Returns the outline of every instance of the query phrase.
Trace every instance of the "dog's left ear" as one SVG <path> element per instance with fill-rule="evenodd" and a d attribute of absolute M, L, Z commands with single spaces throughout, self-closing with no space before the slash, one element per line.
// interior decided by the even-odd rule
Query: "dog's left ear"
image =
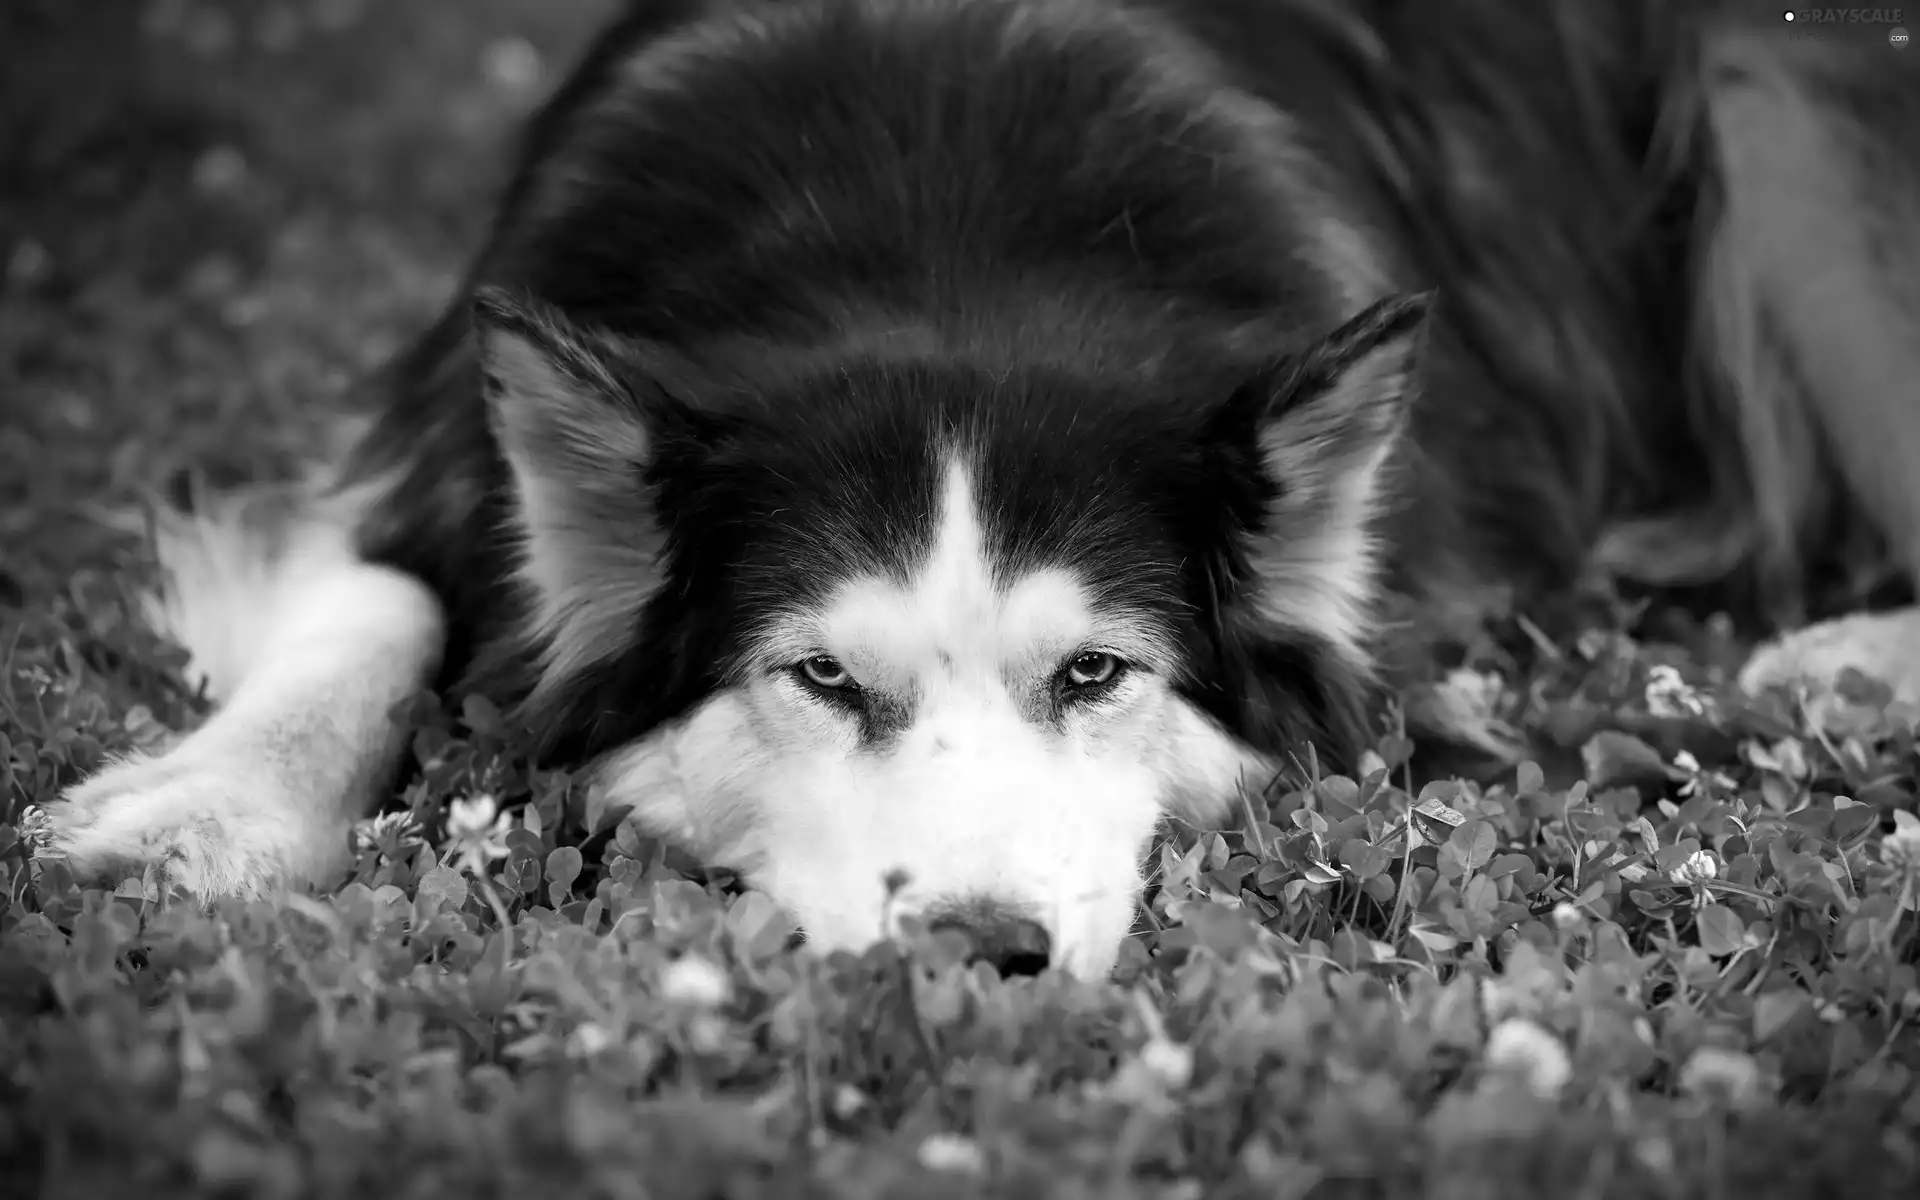
<path fill-rule="evenodd" d="M 1243 388 L 1230 406 L 1250 418 L 1260 462 L 1274 495 L 1248 548 L 1258 612 L 1277 629 L 1308 635 L 1363 670 L 1368 661 L 1378 551 L 1370 528 L 1382 500 L 1385 471 L 1418 390 L 1432 294 L 1420 293 L 1382 299 Z"/>
<path fill-rule="evenodd" d="M 636 641 L 644 607 L 661 582 L 664 535 L 646 477 L 675 407 L 639 359 L 637 347 L 573 323 L 547 304 L 484 288 L 474 298 L 473 323 L 489 421 L 511 473 L 520 546 L 519 573 L 531 599 L 531 640 L 543 653 L 533 697 L 543 704 L 591 667 L 619 656 Z"/>

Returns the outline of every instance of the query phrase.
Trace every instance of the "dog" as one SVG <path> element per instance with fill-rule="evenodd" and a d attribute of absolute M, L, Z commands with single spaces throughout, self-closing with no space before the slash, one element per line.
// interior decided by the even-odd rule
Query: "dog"
<path fill-rule="evenodd" d="M 865 946 L 903 915 L 961 931 L 1003 972 L 1106 973 L 1134 922 L 1146 851 L 1165 823 L 1236 820 L 1244 790 L 1299 772 L 1348 770 L 1378 733 L 1377 704 L 1451 638 L 1595 579 L 1742 594 L 1782 630 L 1803 622 L 1822 579 L 1913 576 L 1920 547 L 1920 277 L 1906 230 L 1920 228 L 1915 73 L 1879 42 L 1802 40 L 1732 5 L 1666 0 L 1370 0 L 651 0 L 620 14 L 532 122 L 488 237 L 445 313 L 379 377 L 310 479 L 199 496 L 154 516 L 163 578 L 148 607 L 220 707 L 171 751 L 112 764 L 48 810 L 52 849 L 87 874 L 157 866 L 168 883 L 203 898 L 324 884 L 344 866 L 351 827 L 391 785 L 404 747 L 392 710 L 424 686 L 493 696 L 543 760 L 575 767 L 644 827 L 767 891 L 820 948 Z M 1836 668 L 1836 654 L 1779 651 L 1747 680 Z"/>

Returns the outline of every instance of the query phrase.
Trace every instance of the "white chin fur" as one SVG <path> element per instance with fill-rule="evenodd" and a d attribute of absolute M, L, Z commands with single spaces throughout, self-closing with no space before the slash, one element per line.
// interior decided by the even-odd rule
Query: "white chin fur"
<path fill-rule="evenodd" d="M 792 908 L 821 947 L 861 948 L 881 932 L 885 875 L 898 868 L 909 880 L 897 903 L 904 912 L 922 911 L 944 900 L 983 896 L 1037 918 L 1054 937 L 1054 963 L 1089 977 L 1108 972 L 1133 921 L 1142 861 L 1161 814 L 1152 785 L 1144 776 L 1069 755 L 1049 755 L 984 736 L 934 749 L 932 736 L 909 736 L 920 743 L 883 762 L 809 765 L 779 797 L 767 796 L 762 806 L 760 883 Z"/>

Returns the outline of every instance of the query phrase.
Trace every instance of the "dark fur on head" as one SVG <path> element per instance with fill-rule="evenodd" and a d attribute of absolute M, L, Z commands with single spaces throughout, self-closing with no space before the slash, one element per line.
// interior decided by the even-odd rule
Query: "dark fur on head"
<path fill-rule="evenodd" d="M 1350 326 L 1342 280 L 1299 224 L 1321 197 L 1297 171 L 1313 164 L 1247 103 L 1222 104 L 1205 56 L 1142 13 L 1065 3 L 825 3 L 766 8 L 760 19 L 598 51 L 548 113 L 470 295 L 398 376 L 405 397 L 363 447 L 365 474 L 389 469 L 381 455 L 416 454 L 368 547 L 459 596 L 515 542 L 566 562 L 573 591 L 559 600 L 504 586 L 461 615 L 471 682 L 525 701 L 518 711 L 554 753 L 587 754 L 619 745 L 682 711 L 736 668 L 734 639 L 767 606 L 853 565 L 900 569 L 901 529 L 928 513 L 935 446 L 956 438 L 982 463 L 1000 560 L 1070 559 L 1099 575 L 1104 599 L 1152 613 L 1186 647 L 1191 696 L 1254 746 L 1279 753 L 1314 739 L 1324 759 L 1343 759 L 1365 729 L 1366 661 L 1307 620 L 1279 621 L 1260 602 L 1261 541 L 1305 532 L 1334 502 L 1333 456 L 1383 450 L 1399 430 L 1411 380 L 1402 369 L 1371 375 L 1364 352 L 1406 353 L 1418 304 L 1382 307 Z M 529 531 L 528 486 L 546 491 Z M 558 624 L 574 647 L 551 658 Z"/>
<path fill-rule="evenodd" d="M 1417 649 L 1502 605 L 1569 589 L 1609 529 L 1628 529 L 1609 566 L 1657 575 L 1651 539 L 1675 513 L 1702 513 L 1716 569 L 1759 552 L 1736 499 L 1754 487 L 1718 436 L 1736 407 L 1710 380 L 1682 394 L 1702 156 L 1674 151 L 1700 126 L 1692 54 L 1707 8 L 1637 0 L 1328 5 L 1311 0 L 680 0 L 636 6 L 607 32 L 537 121 L 487 246 L 458 302 L 392 373 L 349 477 L 388 489 L 361 534 L 365 552 L 428 580 L 453 610 L 450 676 L 504 695 L 552 753 L 591 754 L 645 734 L 742 669 L 738 633 L 842 566 L 898 571 L 928 513 L 935 447 L 956 441 L 979 458 L 997 562 L 1070 556 L 1182 646 L 1186 694 L 1251 746 L 1282 754 L 1311 739 L 1325 763 L 1351 762 L 1389 638 L 1380 592 L 1418 616 Z M 1420 668 L 1386 657 L 1389 682 Z"/>
<path fill-rule="evenodd" d="M 965 354 L 889 356 L 872 352 L 794 363 L 778 351 L 695 369 L 658 346 L 568 329 L 549 307 L 484 290 L 478 310 L 497 437 L 518 476 L 527 548 L 546 559 L 529 578 L 563 577 L 569 592 L 542 621 L 533 663 L 518 657 L 523 718 L 555 753 L 590 756 L 641 735 L 746 669 L 743 638 L 776 611 L 827 600 L 822 589 L 867 570 L 903 579 L 933 532 L 941 455 L 959 448 L 975 466 L 992 562 L 1009 577 L 1053 564 L 1076 568 L 1108 609 L 1139 614 L 1183 649 L 1182 692 L 1248 743 L 1276 755 L 1314 741 L 1324 756 L 1344 756 L 1365 730 L 1366 668 L 1309 625 L 1277 626 L 1260 603 L 1259 545 L 1274 538 L 1307 537 L 1332 514 L 1346 459 L 1386 448 L 1402 422 L 1425 299 L 1383 301 L 1321 341 L 1236 385 L 1227 369 L 1164 384 L 976 360 Z"/>

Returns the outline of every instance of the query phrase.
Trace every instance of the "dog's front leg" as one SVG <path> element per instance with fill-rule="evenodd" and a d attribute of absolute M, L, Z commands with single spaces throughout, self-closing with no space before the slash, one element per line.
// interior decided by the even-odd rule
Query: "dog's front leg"
<path fill-rule="evenodd" d="M 1844 671 L 1852 669 L 1888 685 L 1894 699 L 1907 704 L 1920 704 L 1920 606 L 1881 612 L 1851 614 L 1791 631 L 1755 649 L 1737 679 L 1743 690 L 1752 693 L 1778 687 L 1802 686 L 1808 690 L 1817 716 L 1833 702 L 1833 686 Z"/>
<path fill-rule="evenodd" d="M 324 881 L 349 859 L 351 828 L 397 765 L 405 737 L 389 716 L 393 708 L 429 680 L 443 650 L 442 608 L 424 583 L 386 568 L 344 558 L 276 582 L 269 615 L 256 616 L 244 673 L 207 723 L 164 754 L 122 760 L 70 790 L 64 803 L 48 809 L 47 851 L 63 855 L 87 878 L 155 868 L 163 887 L 178 887 L 201 898 L 248 895 Z"/>

